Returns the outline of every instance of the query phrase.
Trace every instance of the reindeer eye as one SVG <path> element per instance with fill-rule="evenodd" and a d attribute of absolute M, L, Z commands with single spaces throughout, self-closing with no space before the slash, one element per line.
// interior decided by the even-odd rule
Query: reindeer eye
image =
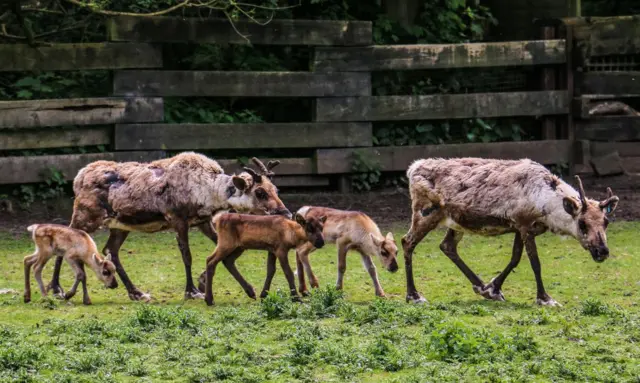
<path fill-rule="evenodd" d="M 260 188 L 257 188 L 255 192 L 256 197 L 260 200 L 264 200 L 268 199 L 268 195 L 264 189 Z"/>
<path fill-rule="evenodd" d="M 110 271 L 108 269 L 104 269 L 102 272 L 103 277 L 104 276 L 108 276 L 110 275 Z"/>
<path fill-rule="evenodd" d="M 580 230 L 584 235 L 587 231 L 587 226 L 584 220 L 580 219 L 578 223 L 579 223 L 579 228 Z"/>
<path fill-rule="evenodd" d="M 389 255 L 389 254 L 386 250 L 382 250 L 381 253 L 382 256 L 384 257 L 388 257 Z"/>

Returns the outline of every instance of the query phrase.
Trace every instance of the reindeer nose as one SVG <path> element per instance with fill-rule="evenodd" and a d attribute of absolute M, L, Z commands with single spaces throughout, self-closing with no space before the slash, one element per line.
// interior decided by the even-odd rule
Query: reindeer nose
<path fill-rule="evenodd" d="M 318 249 L 323 247 L 324 245 L 324 240 L 320 239 L 319 239 L 315 241 L 314 246 L 314 247 L 318 248 Z"/>
<path fill-rule="evenodd" d="M 399 267 L 398 266 L 397 262 L 393 262 L 393 263 L 389 265 L 388 270 L 393 273 L 397 272 Z"/>
<path fill-rule="evenodd" d="M 289 219 L 292 219 L 293 215 L 292 214 L 288 209 L 284 208 L 283 208 L 275 211 L 274 214 L 284 216 Z"/>

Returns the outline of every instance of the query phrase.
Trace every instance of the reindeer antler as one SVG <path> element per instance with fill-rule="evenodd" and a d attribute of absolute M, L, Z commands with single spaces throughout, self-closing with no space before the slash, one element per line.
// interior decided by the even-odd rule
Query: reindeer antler
<path fill-rule="evenodd" d="M 587 203 L 583 185 L 579 176 L 577 175 L 576 174 L 575 178 L 578 184 L 579 190 L 579 195 L 582 205 L 582 210 L 584 213 L 587 209 Z"/>
<path fill-rule="evenodd" d="M 611 188 L 609 187 L 607 187 L 607 198 L 613 197 L 614 195 Z"/>
<path fill-rule="evenodd" d="M 267 174 L 269 171 L 262 161 L 255 157 L 254 157 L 251 159 L 258 168 L 262 173 L 263 174 Z"/>
<path fill-rule="evenodd" d="M 281 163 L 279 160 L 270 160 L 267 164 L 267 169 L 270 170 L 272 169 Z"/>
<path fill-rule="evenodd" d="M 255 183 L 261 183 L 262 181 L 262 177 L 251 168 L 247 167 L 244 167 L 244 170 L 251 175 L 254 180 Z"/>

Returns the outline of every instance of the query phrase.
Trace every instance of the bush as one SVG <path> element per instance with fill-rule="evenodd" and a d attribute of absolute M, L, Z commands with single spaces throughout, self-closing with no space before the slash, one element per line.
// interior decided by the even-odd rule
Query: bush
<path fill-rule="evenodd" d="M 589 298 L 582 302 L 581 314 L 587 316 L 601 316 L 609 314 L 610 312 L 608 305 L 594 298 Z"/>
<path fill-rule="evenodd" d="M 333 316 L 337 313 L 344 302 L 344 293 L 342 290 L 338 290 L 332 286 L 328 285 L 321 289 L 316 289 L 311 293 L 310 304 L 312 312 L 318 317 L 328 317 Z"/>

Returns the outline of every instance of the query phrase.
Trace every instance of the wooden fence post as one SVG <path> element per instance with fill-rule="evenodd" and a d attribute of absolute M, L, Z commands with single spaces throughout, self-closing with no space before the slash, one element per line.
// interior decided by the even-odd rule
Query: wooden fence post
<path fill-rule="evenodd" d="M 555 90 L 556 86 L 556 68 L 546 66 L 541 69 L 541 86 L 542 90 Z M 556 123 L 556 118 L 552 116 L 545 116 L 542 121 L 542 138 L 545 140 L 552 140 L 557 138 Z M 556 28 L 553 26 L 541 26 L 541 37 L 544 41 L 556 38 Z"/>

